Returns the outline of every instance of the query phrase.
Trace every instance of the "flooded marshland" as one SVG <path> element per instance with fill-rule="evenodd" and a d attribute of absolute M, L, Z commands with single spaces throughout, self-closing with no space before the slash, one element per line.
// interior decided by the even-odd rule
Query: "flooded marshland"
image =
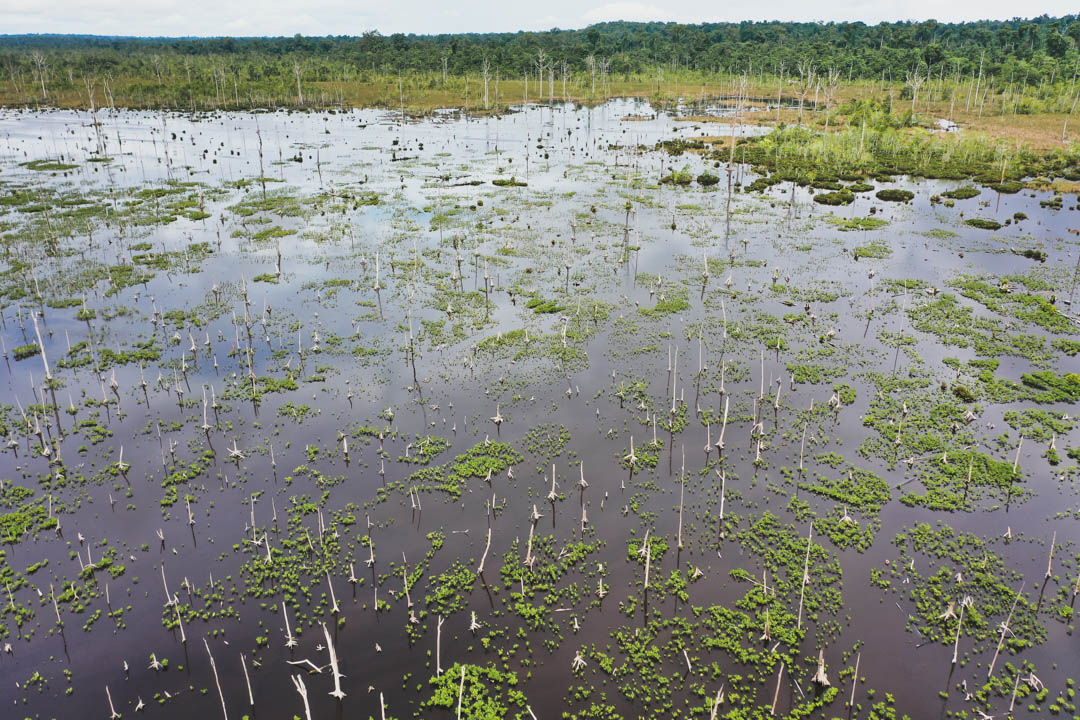
<path fill-rule="evenodd" d="M 751 157 L 753 141 L 730 146 L 731 124 L 694 121 L 636 100 L 594 106 L 532 106 L 489 118 L 447 112 L 418 120 L 385 111 L 184 114 L 5 110 L 0 115 L 0 215 L 3 360 L 0 589 L 4 717 L 364 717 L 387 718 L 902 717 L 1077 713 L 1073 692 L 1080 655 L 1072 618 L 1080 582 L 1080 391 L 1077 193 L 1046 178 L 1000 184 L 878 173 L 782 180 Z M 754 139 L 769 132 L 743 112 L 736 134 Z"/>

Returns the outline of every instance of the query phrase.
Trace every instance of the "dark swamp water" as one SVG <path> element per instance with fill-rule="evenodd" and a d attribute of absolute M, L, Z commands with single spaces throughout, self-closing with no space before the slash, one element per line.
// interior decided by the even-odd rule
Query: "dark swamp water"
<path fill-rule="evenodd" d="M 1080 654 L 1071 619 L 1078 574 L 1077 409 L 1068 374 L 1078 372 L 1076 195 L 1055 210 L 1052 191 L 982 192 L 951 207 L 930 197 L 964 184 L 901 178 L 873 185 L 913 191 L 911 203 L 882 202 L 870 191 L 846 207 L 823 207 L 790 183 L 728 199 L 726 165 L 654 149 L 659 140 L 730 132 L 679 121 L 640 102 L 614 101 L 598 108 L 540 107 L 482 120 L 451 114 L 403 124 L 395 113 L 171 115 L 99 111 L 97 130 L 86 113 L 5 111 L 0 117 L 4 310 L 2 554 L 2 718 L 110 717 L 110 702 L 124 717 L 538 717 L 928 717 L 1076 713 L 1071 694 Z M 658 185 L 659 177 L 682 167 L 719 176 L 715 187 Z M 1027 216 L 993 233 L 963 224 L 963 218 L 1010 219 Z M 336 652 L 343 699 L 337 699 L 327 638 Z"/>

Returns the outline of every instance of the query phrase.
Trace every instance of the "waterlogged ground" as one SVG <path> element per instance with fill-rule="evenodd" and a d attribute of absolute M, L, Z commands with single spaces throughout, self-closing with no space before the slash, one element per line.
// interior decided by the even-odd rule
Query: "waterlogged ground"
<path fill-rule="evenodd" d="M 304 717 L 466 718 L 879 717 L 1077 716 L 1073 685 L 1080 654 L 1073 627 L 1080 541 L 1079 376 L 1077 195 L 1029 188 L 1006 194 L 973 183 L 870 177 L 846 206 L 811 201 L 812 194 L 846 191 L 852 180 L 752 188 L 753 168 L 735 164 L 728 198 L 727 152 L 661 141 L 730 135 L 730 125 L 684 123 L 640 103 L 617 101 L 598 108 L 548 107 L 483 119 L 448 114 L 403 124 L 397 113 L 159 115 L 12 111 L 0 114 L 0 291 L 3 349 L 0 631 L 3 717 Z M 908 202 L 878 198 L 888 188 L 913 193 Z"/>

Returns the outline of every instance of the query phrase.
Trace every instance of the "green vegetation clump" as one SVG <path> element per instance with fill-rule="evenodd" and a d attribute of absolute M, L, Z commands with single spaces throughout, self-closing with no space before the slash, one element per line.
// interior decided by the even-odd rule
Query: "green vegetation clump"
<path fill-rule="evenodd" d="M 1068 356 L 1072 357 L 1080 353 L 1080 341 L 1073 340 L 1066 338 L 1059 338 L 1052 341 L 1051 345 L 1056 349 Z"/>
<path fill-rule="evenodd" d="M 493 179 L 492 184 L 498 187 L 523 187 L 528 186 L 526 182 L 516 180 L 513 176 L 510 179 L 502 178 Z"/>
<path fill-rule="evenodd" d="M 1022 410 L 1009 410 L 1004 413 L 1003 418 L 1012 428 L 1021 432 L 1025 438 L 1029 438 L 1037 442 L 1045 442 L 1050 440 L 1055 436 L 1065 436 L 1072 431 L 1077 421 L 1065 414 L 1034 408 L 1026 408 Z"/>
<path fill-rule="evenodd" d="M 954 384 L 952 388 L 953 394 L 963 402 L 968 403 L 973 403 L 977 401 L 977 398 L 974 393 L 965 386 L 960 384 Z"/>
<path fill-rule="evenodd" d="M 18 543 L 27 533 L 35 533 L 54 528 L 58 525 L 57 518 L 49 516 L 46 506 L 39 500 L 32 500 L 33 492 L 25 488 L 17 487 L 17 491 L 5 490 L 5 505 L 18 507 L 14 511 L 0 514 L 0 542 L 11 544 Z M 0 552 L 0 569 L 6 569 L 4 553 Z"/>
<path fill-rule="evenodd" d="M 1031 290 L 1043 289 L 1040 281 L 1029 275 L 1009 276 L 1009 281 L 995 280 L 985 277 L 962 276 L 951 282 L 963 296 L 978 302 L 988 309 L 1003 316 L 1056 333 L 1069 333 L 1074 331 L 1074 325 L 1049 299 L 1039 292 L 1021 292 L 1012 285 L 1028 285 Z"/>
<path fill-rule="evenodd" d="M 542 423 L 530 428 L 523 439 L 525 450 L 543 460 L 545 465 L 561 453 L 571 438 L 570 432 L 564 425 L 552 423 Z M 542 466 L 539 471 L 545 471 Z"/>
<path fill-rule="evenodd" d="M 980 229 L 993 231 L 1002 228 L 1001 224 L 993 220 L 978 218 L 968 218 L 963 221 L 965 225 Z"/>
<path fill-rule="evenodd" d="M 891 188 L 879 190 L 874 196 L 880 200 L 890 202 L 909 202 L 914 198 L 914 194 L 910 191 L 901 189 L 894 189 Z"/>
<path fill-rule="evenodd" d="M 968 186 L 946 191 L 941 193 L 941 196 L 955 200 L 960 199 L 969 199 L 978 196 L 981 191 L 977 188 Z"/>
<path fill-rule="evenodd" d="M 530 717 L 526 695 L 517 688 L 519 683 L 516 673 L 499 669 L 494 662 L 483 665 L 455 663 L 440 675 L 432 675 L 428 681 L 430 695 L 421 703 L 421 707 L 428 714 L 443 712 L 453 714 L 460 708 L 459 716 L 479 720 L 495 719 L 526 720 Z"/>
<path fill-rule="evenodd" d="M 842 405 L 850 405 L 856 400 L 857 392 L 855 388 L 848 383 L 841 383 L 834 385 L 834 389 Z"/>
<path fill-rule="evenodd" d="M 306 417 L 318 414 L 319 410 L 306 405 L 297 405 L 290 400 L 278 408 L 278 416 L 288 418 L 296 422 L 302 422 Z"/>
<path fill-rule="evenodd" d="M 661 318 L 676 313 L 685 311 L 689 309 L 688 291 L 673 288 L 668 294 L 659 298 L 653 308 L 639 308 L 639 312 L 644 315 L 651 318 Z"/>
<path fill-rule="evenodd" d="M 836 219 L 836 224 L 839 230 L 844 231 L 866 231 L 878 229 L 888 224 L 889 222 L 880 218 L 870 217 L 862 217 L 858 218 L 854 218 Z"/>
<path fill-rule="evenodd" d="M 64 171 L 76 169 L 79 166 L 65 163 L 58 160 L 40 159 L 21 163 L 19 164 L 28 169 L 38 171 Z"/>
<path fill-rule="evenodd" d="M 704 187 L 708 187 L 716 185 L 719 181 L 719 177 L 708 172 L 704 172 L 697 177 L 698 184 Z"/>
<path fill-rule="evenodd" d="M 1018 250 L 1020 251 L 1014 250 L 1014 254 L 1042 263 L 1046 262 L 1048 256 L 1046 252 L 1042 250 L 1034 249 L 1030 249 Z"/>
<path fill-rule="evenodd" d="M 687 166 L 679 170 L 675 170 L 660 179 L 660 184 L 670 184 L 684 186 L 691 184 L 694 179 Z"/>
<path fill-rule="evenodd" d="M 465 489 L 467 481 L 471 479 L 484 479 L 506 471 L 507 467 L 522 462 L 522 457 L 510 445 L 500 442 L 484 442 L 477 445 L 443 465 L 425 468 L 414 473 L 402 481 L 387 484 L 386 488 L 380 488 L 379 493 L 380 500 L 385 499 L 388 491 L 393 488 L 405 493 L 411 489 L 427 492 L 441 491 L 446 493 L 453 498 L 459 498 Z M 440 444 L 433 440 L 434 448 Z"/>
<path fill-rule="evenodd" d="M 822 193 L 813 196 L 813 201 L 821 204 L 833 206 L 847 205 L 854 202 L 855 196 L 850 190 L 840 190 L 832 192 Z"/>
<path fill-rule="evenodd" d="M 873 243 L 868 245 L 858 246 L 854 249 L 854 255 L 855 259 L 865 258 L 882 259 L 889 257 L 892 253 L 891 247 L 883 243 Z"/>
<path fill-rule="evenodd" d="M 784 178 L 777 174 L 772 175 L 763 175 L 745 186 L 746 193 L 760 193 L 773 186 L 784 182 Z"/>
<path fill-rule="evenodd" d="M 14 358 L 18 361 L 34 356 L 40 353 L 40 347 L 35 343 L 28 343 L 23 345 L 17 346 L 12 351 Z"/>
<path fill-rule="evenodd" d="M 1038 402 L 1049 403 L 1069 402 L 1074 403 L 1080 401 L 1080 373 L 1068 373 L 1064 375 L 1058 375 L 1049 370 L 1021 374 L 1021 382 L 1035 391 L 1034 399 Z"/>
<path fill-rule="evenodd" d="M 554 314 L 563 312 L 565 308 L 553 300 L 547 300 L 538 296 L 530 299 L 526 302 L 526 308 L 530 309 L 537 314 Z"/>
<path fill-rule="evenodd" d="M 1001 640 L 1003 652 L 1015 654 L 1047 640 L 1047 631 L 1040 616 L 1039 603 L 1024 592 L 1018 595 L 1023 583 L 1023 575 L 1007 567 L 1004 558 L 994 550 L 992 543 L 977 536 L 957 531 L 947 525 L 936 528 L 921 522 L 910 530 L 897 535 L 893 543 L 900 549 L 900 557 L 885 570 L 899 581 L 902 576 L 911 580 L 903 587 L 913 605 L 908 624 L 925 641 L 951 646 L 955 640 L 960 603 L 965 596 L 971 596 L 974 602 L 966 610 L 961 631 L 960 644 L 976 653 L 994 649 Z M 1010 633 L 1002 634 L 999 626 L 1007 620 Z M 916 554 L 928 556 L 930 561 L 920 558 L 912 564 Z M 951 616 L 946 610 L 951 606 L 954 612 Z"/>
<path fill-rule="evenodd" d="M 701 151 L 708 149 L 706 145 L 702 140 L 690 138 L 674 138 L 672 139 L 664 140 L 657 143 L 657 149 L 665 150 L 669 155 L 678 156 L 689 150 Z"/>
<path fill-rule="evenodd" d="M 445 438 L 430 435 L 418 437 L 412 442 L 409 454 L 398 457 L 398 461 L 426 465 L 438 455 L 449 448 L 451 443 Z"/>
<path fill-rule="evenodd" d="M 808 480 L 800 483 L 799 488 L 838 501 L 851 508 L 857 508 L 871 514 L 876 514 L 889 501 L 890 495 L 889 485 L 881 477 L 870 471 L 853 467 L 847 467 L 838 478 L 832 479 L 823 475 L 814 480 Z"/>

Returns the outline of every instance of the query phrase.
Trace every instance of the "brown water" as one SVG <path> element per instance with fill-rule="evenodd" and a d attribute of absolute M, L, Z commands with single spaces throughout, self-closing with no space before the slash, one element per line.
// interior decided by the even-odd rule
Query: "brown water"
<path fill-rule="evenodd" d="M 945 523 L 990 540 L 1011 528 L 1018 542 L 994 545 L 1033 587 L 1042 583 L 1048 540 L 1056 530 L 1058 573 L 1045 595 L 1076 582 L 1077 520 L 1054 515 L 1077 504 L 1075 460 L 1050 468 L 1042 444 L 1024 443 L 1021 466 L 1032 497 L 1021 503 L 978 502 L 973 512 L 944 513 L 899 503 L 905 469 L 856 452 L 872 431 L 861 424 L 874 390 L 861 373 L 922 371 L 950 381 L 943 357 L 975 357 L 912 329 L 904 308 L 928 299 L 883 293 L 885 279 L 918 279 L 941 289 L 961 273 L 996 275 L 1046 270 L 1064 301 L 1076 262 L 1075 211 L 1040 208 L 1049 193 L 983 194 L 949 209 L 927 199 L 956 183 L 896 179 L 917 198 L 898 206 L 862 194 L 852 206 L 825 209 L 785 183 L 763 198 L 736 193 L 729 235 L 725 167 L 716 191 L 653 185 L 660 176 L 685 164 L 695 177 L 707 164 L 693 153 L 673 158 L 651 148 L 662 139 L 728 132 L 682 123 L 639 102 L 613 101 L 597 108 L 541 107 L 482 120 L 451 113 L 403 125 L 394 113 L 168 115 L 100 112 L 100 139 L 84 113 L 4 111 L 0 116 L 0 191 L 43 185 L 119 199 L 172 182 L 202 182 L 207 218 L 119 229 L 115 224 L 61 238 L 61 258 L 20 244 L 48 298 L 84 263 L 114 264 L 142 240 L 158 252 L 207 241 L 216 252 L 187 273 L 171 268 L 110 298 L 106 279 L 85 293 L 96 319 L 77 321 L 78 308 L 43 308 L 39 320 L 52 370 L 64 383 L 48 433 L 65 465 L 50 464 L 16 409 L 36 404 L 45 371 L 39 356 L 5 363 L 3 402 L 16 445 L 4 451 L 0 476 L 55 501 L 63 535 L 46 530 L 5 545 L 7 563 L 18 571 L 49 559 L 15 589 L 13 602 L 34 614 L 19 630 L 4 610 L 13 653 L 1 655 L 3 717 L 108 717 L 106 685 L 118 711 L 130 716 L 139 697 L 158 718 L 222 713 L 203 637 L 208 639 L 230 717 L 304 717 L 303 705 L 289 678 L 303 657 L 327 664 L 319 619 L 331 624 L 347 698 L 334 700 L 329 670 L 306 676 L 313 718 L 379 716 L 381 692 L 390 717 L 437 716 L 417 705 L 435 668 L 436 619 L 426 616 L 420 640 L 409 641 L 399 559 L 419 563 L 435 530 L 446 538 L 411 598 L 423 609 L 427 576 L 479 560 L 491 527 L 489 568 L 441 630 L 441 664 L 500 662 L 467 628 L 472 610 L 488 628 L 509 629 L 494 645 L 530 644 L 507 661 L 540 720 L 560 716 L 575 685 L 595 685 L 626 718 L 648 715 L 589 664 L 583 679 L 570 674 L 578 649 L 613 645 L 612 632 L 661 616 L 695 618 L 694 606 L 733 605 L 748 589 L 728 573 L 739 567 L 760 578 L 760 558 L 716 531 L 718 491 L 695 408 L 721 412 L 720 367 L 734 418 L 726 432 L 727 512 L 746 520 L 767 510 L 806 533 L 787 503 L 796 486 L 780 470 L 799 464 L 799 410 L 828 403 L 834 381 L 854 384 L 858 399 L 832 419 L 814 452 L 833 451 L 882 476 L 893 489 L 872 547 L 860 554 L 815 537 L 843 569 L 843 607 L 826 647 L 831 677 L 843 689 L 820 717 L 846 715 L 845 651 L 861 640 L 859 717 L 867 713 L 866 688 L 895 695 L 897 710 L 917 718 L 974 708 L 955 685 L 983 680 L 993 650 L 950 672 L 951 644 L 928 644 L 906 628 L 911 599 L 870 585 L 870 571 L 896 559 L 895 534 L 920 522 Z M 259 491 L 254 518 L 275 549 L 298 557 L 307 551 L 289 544 L 284 512 L 294 497 L 309 496 L 327 517 L 353 503 L 357 523 L 339 526 L 342 565 L 352 561 L 363 584 L 350 587 L 347 571 L 333 577 L 341 621 L 315 611 L 326 578 L 309 576 L 315 621 L 289 651 L 276 598 L 244 598 L 241 565 L 252 556 L 233 549 L 251 538 L 249 497 Z M 498 575 L 504 552 L 522 552 L 534 503 L 544 515 L 535 528 L 559 547 L 578 540 L 602 544 L 587 563 L 604 562 L 609 596 L 592 606 L 591 596 L 557 617 L 562 638 L 523 629 L 502 603 L 515 588 Z M 451 446 L 431 462 L 439 465 L 488 438 L 508 443 L 524 455 L 511 480 L 471 481 L 460 500 L 424 492 L 421 511 L 401 492 L 378 504 L 377 489 L 405 479 L 422 466 L 397 461 L 420 435 L 443 436 Z M 476 343 L 518 329 L 559 338 L 565 317 L 586 316 L 595 301 L 610 309 L 588 338 L 569 342 L 588 356 L 567 370 L 553 357 L 493 361 Z M 630 474 L 618 464 L 633 436 L 639 450 L 653 435 L 641 409 L 614 396 L 617 382 L 642 381 L 664 421 L 673 383 L 690 408 L 687 429 L 668 435 L 656 469 Z M 792 331 L 779 355 L 748 333 L 724 340 L 721 301 L 731 329 L 804 310 L 771 290 L 774 269 L 784 284 L 837 292 L 839 298 L 811 303 L 817 326 Z M 98 348 L 121 348 L 152 336 L 163 349 L 159 361 L 116 367 L 114 403 L 90 408 L 115 376 L 55 366 L 68 347 L 91 334 Z M 642 594 L 640 566 L 626 561 L 626 543 L 648 532 L 672 543 L 656 573 L 700 567 L 705 577 L 689 586 L 690 603 Z M 1031 661 L 1054 697 L 1080 662 L 1071 627 L 1044 614 L 1047 640 L 1010 661 Z M 170 591 L 185 601 L 184 581 L 209 592 L 211 573 L 234 617 L 184 622 L 186 637 L 163 626 L 162 562 Z M 127 566 L 120 578 L 94 573 L 84 610 L 65 603 L 63 632 L 57 631 L 49 590 L 77 577 L 89 544 L 98 558 L 105 539 Z M 228 186 L 260 175 L 259 135 L 268 192 L 324 197 L 324 204 L 259 225 L 229 209 L 242 198 L 259 199 L 262 185 Z M 830 328 L 841 348 L 835 380 L 789 389 L 786 365 Z M 422 324 L 448 319 L 439 299 L 460 268 L 459 294 L 493 282 L 488 311 L 461 309 L 463 328 L 436 336 Z M 245 402 L 248 375 L 242 282 L 250 299 L 252 372 L 280 379 L 301 365 L 299 389 Z M 547 504 L 551 458 L 527 448 L 527 431 L 542 422 L 563 425 L 570 437 L 553 462 L 563 500 Z M 159 507 L 173 442 L 176 463 L 187 464 L 210 448 L 216 453 L 170 508 Z M 765 407 L 765 465 L 755 469 L 749 417 L 762 380 L 770 396 L 784 377 L 780 411 Z M 1015 448 L 996 445 L 1008 405 L 982 404 L 977 432 L 983 451 L 1011 463 Z M 7 351 L 34 341 L 32 296 L 3 308 Z M 806 693 L 816 654 L 814 621 L 800 653 L 811 660 L 778 693 L 775 712 L 783 715 Z M 191 332 L 199 354 L 191 358 L 188 330 L 152 323 L 154 310 L 194 310 L 204 324 Z M 1021 210 L 1030 218 L 993 235 L 959 224 L 960 212 L 1003 220 Z M 873 206 L 890 225 L 870 232 L 840 232 L 826 217 L 863 218 Z M 654 321 L 637 312 L 685 286 L 689 307 Z M 58 471 L 90 478 L 118 462 L 121 445 L 127 474 L 46 487 L 40 479 Z M 385 440 L 351 437 L 346 459 L 337 434 L 360 425 L 390 429 Z M 702 700 L 690 687 L 723 683 L 696 677 L 672 692 L 678 712 Z M 111 436 L 95 445 L 72 427 L 94 413 Z M 875 240 L 892 248 L 886 259 L 852 259 L 850 248 Z M 905 331 L 917 339 L 911 354 L 886 347 L 877 333 Z M 77 169 L 47 174 L 18 164 L 45 157 L 70 161 Z M 202 389 L 212 387 L 224 405 L 202 432 Z M 1016 380 L 1034 367 L 1026 359 L 1004 358 L 997 374 Z M 302 464 L 345 479 L 327 490 L 295 469 Z M 535 314 L 524 305 L 530 292 L 561 303 L 555 314 Z M 683 451 L 686 476 L 682 551 L 675 552 Z M 1039 245 L 1050 255 L 1042 266 L 1003 250 Z M 278 413 L 287 401 L 319 410 L 299 423 Z M 798 496 L 822 517 L 839 504 L 803 491 Z M 93 612 L 125 607 L 122 629 L 105 615 L 83 630 Z M 371 570 L 357 538 L 370 532 L 379 558 Z M 756 698 L 760 715 L 769 713 L 775 682 L 770 679 Z M 249 236 L 272 225 L 298 232 L 263 241 Z M 681 654 L 661 659 L 670 678 L 686 672 Z M 1078 371 L 1080 361 L 1061 355 L 1048 364 L 1059 372 Z M 687 328 L 706 321 L 700 384 L 697 335 Z M 629 219 L 623 209 L 628 173 L 637 179 Z M 381 199 L 374 207 L 342 201 L 371 190 Z M 528 187 L 495 189 L 489 180 L 512 175 Z M 256 705 L 252 712 L 239 655 L 245 655 Z M 373 583 L 392 569 L 377 593 L 389 609 L 375 613 Z M 589 596 L 597 579 L 573 574 L 559 583 L 580 582 Z M 259 273 L 275 273 L 280 246 L 280 283 L 253 282 Z M 150 653 L 171 660 L 167 672 L 148 669 Z M 86 163 L 100 141 L 112 163 Z M 1074 431 L 1056 439 L 1059 452 L 1080 443 Z M 313 513 L 301 521 L 317 542 L 320 522 Z M 702 251 L 716 269 L 702 290 Z M 746 671 L 716 654 L 719 669 L 728 675 Z M 922 233 L 942 226 L 957 234 L 934 239 Z M 183 495 L 191 494 L 195 525 L 189 525 Z M 631 596 L 641 600 L 631 613 L 618 609 Z M 678 347 L 677 372 L 668 372 L 668 356 Z M 441 232 L 432 218 L 453 209 Z M 579 461 L 590 485 L 577 489 Z M 377 253 L 382 290 L 373 292 Z M 68 392 L 80 411 L 65 414 Z"/>

